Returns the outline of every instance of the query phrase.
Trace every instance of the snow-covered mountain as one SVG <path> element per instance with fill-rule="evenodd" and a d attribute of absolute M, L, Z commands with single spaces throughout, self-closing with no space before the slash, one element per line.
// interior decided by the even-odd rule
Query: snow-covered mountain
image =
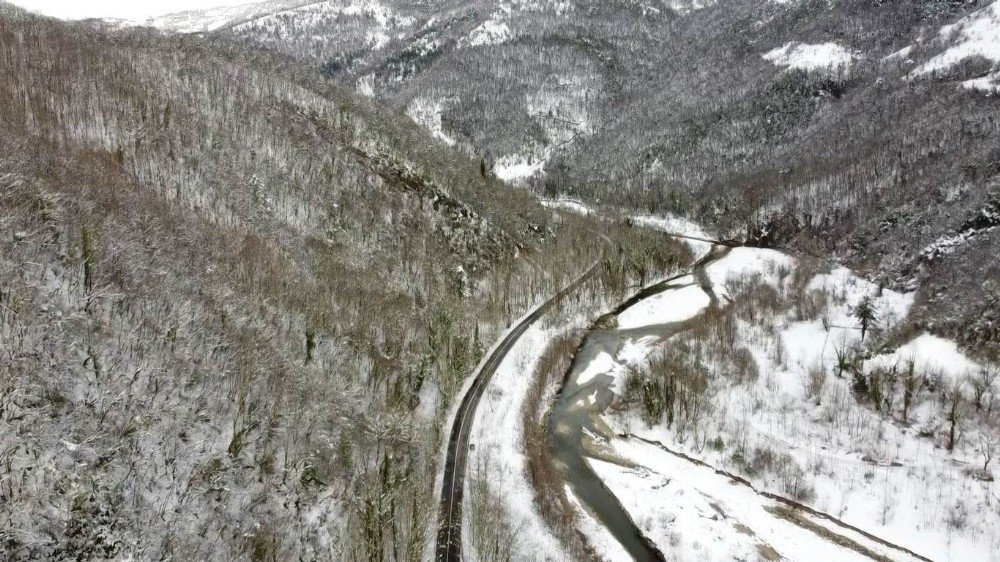
<path fill-rule="evenodd" d="M 978 255 L 998 243 L 994 235 L 979 236 L 959 251 L 931 261 L 920 258 L 922 250 L 938 240 L 956 236 L 996 196 L 995 95 L 1000 74 L 998 3 L 907 0 L 889 3 L 734 0 L 723 2 L 608 0 L 485 0 L 425 3 L 400 0 L 343 0 L 325 2 L 243 22 L 226 32 L 314 63 L 329 75 L 406 111 L 443 141 L 489 160 L 498 177 L 594 201 L 614 198 L 634 208 L 686 213 L 733 233 L 768 224 L 770 243 L 817 245 L 899 288 L 921 284 L 938 268 L 978 267 Z M 962 276 L 954 298 L 939 296 L 918 302 L 951 334 L 991 332 L 974 310 L 985 294 L 973 276 Z"/>
<path fill-rule="evenodd" d="M 307 0 L 263 0 L 235 6 L 224 6 L 201 10 L 195 10 L 173 13 L 148 19 L 144 24 L 165 30 L 181 33 L 194 33 L 211 31 L 240 22 L 253 19 L 284 10 L 312 3 Z"/>
<path fill-rule="evenodd" d="M 622 559 L 654 547 L 679 559 L 996 559 L 1000 554 L 997 467 L 1000 436 L 1000 0 L 381 0 L 271 1 L 164 16 L 123 31 L 123 22 L 62 22 L 29 14 L 0 1 L 0 417 L 0 559 L 428 560 L 438 500 L 450 507 L 444 547 L 462 545 L 468 559 Z M 463 519 L 451 508 L 464 488 Z"/>

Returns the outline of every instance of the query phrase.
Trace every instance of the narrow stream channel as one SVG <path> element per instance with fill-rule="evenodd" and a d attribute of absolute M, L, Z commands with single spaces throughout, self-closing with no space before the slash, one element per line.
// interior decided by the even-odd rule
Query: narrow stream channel
<path fill-rule="evenodd" d="M 605 324 L 599 321 L 585 336 L 580 351 L 575 357 L 549 417 L 548 433 L 556 455 L 555 462 L 563 478 L 580 502 L 614 537 L 636 561 L 665 561 L 664 554 L 639 529 L 617 499 L 591 469 L 586 457 L 613 462 L 595 444 L 595 440 L 611 440 L 615 438 L 613 431 L 603 422 L 602 415 L 612 404 L 615 395 L 611 389 L 614 377 L 601 373 L 580 383 L 580 374 L 604 352 L 615 357 L 625 343 L 649 336 L 664 338 L 687 330 L 700 315 L 683 322 L 664 323 L 625 330 L 614 328 L 605 329 L 597 326 Z M 689 287 L 693 283 L 680 283 L 684 278 L 693 276 L 694 282 L 710 297 L 710 308 L 718 307 L 719 301 L 704 270 L 708 265 L 726 255 L 730 248 L 714 245 L 708 253 L 693 266 L 691 273 L 676 277 L 645 289 L 618 307 L 611 315 L 615 316 L 644 300 L 663 293 Z"/>

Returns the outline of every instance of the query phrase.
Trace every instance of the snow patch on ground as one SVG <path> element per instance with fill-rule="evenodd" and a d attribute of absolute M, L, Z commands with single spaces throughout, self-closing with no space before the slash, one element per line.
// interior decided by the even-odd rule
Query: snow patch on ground
<path fill-rule="evenodd" d="M 578 374 L 575 381 L 577 385 L 581 386 L 587 383 L 597 375 L 606 373 L 615 367 L 614 358 L 606 352 L 602 352 L 591 361 L 585 369 Z"/>
<path fill-rule="evenodd" d="M 535 365 L 545 350 L 548 343 L 563 327 L 544 330 L 537 321 L 518 340 L 498 368 L 487 389 L 477 410 L 470 440 L 475 449 L 470 452 L 468 460 L 469 476 L 473 476 L 475 467 L 488 466 L 492 490 L 502 499 L 509 516 L 509 524 L 516 534 L 517 540 L 514 550 L 516 559 L 532 559 L 535 553 L 547 553 L 548 558 L 568 560 L 559 541 L 549 530 L 534 504 L 534 493 L 527 471 L 527 460 L 523 451 L 523 428 L 521 424 L 522 406 L 532 381 Z M 471 529 L 471 505 L 466 505 L 463 511 L 463 530 Z M 469 478 L 465 486 L 468 498 Z"/>
<path fill-rule="evenodd" d="M 901 61 L 908 61 L 910 55 L 914 49 L 914 45 L 908 45 L 882 58 L 882 60 L 886 62 Z"/>
<path fill-rule="evenodd" d="M 712 282 L 715 293 L 721 298 L 727 298 L 729 293 L 726 287 L 728 281 L 732 278 L 739 276 L 759 276 L 777 287 L 790 271 L 794 264 L 794 259 L 780 252 L 774 250 L 743 247 L 734 248 L 723 258 L 710 264 L 705 270 Z"/>
<path fill-rule="evenodd" d="M 856 324 L 857 321 L 852 312 L 864 297 L 872 298 L 882 323 L 888 326 L 899 324 L 908 313 L 914 302 L 915 293 L 903 293 L 883 289 L 877 284 L 858 276 L 848 268 L 840 266 L 835 268 L 829 273 L 816 275 L 807 285 L 807 289 L 812 290 L 825 291 L 842 304 L 832 306 L 828 309 L 826 317 L 832 325 L 841 325 Z"/>
<path fill-rule="evenodd" d="M 675 290 L 664 292 L 643 300 L 622 312 L 618 316 L 618 329 L 632 329 L 661 324 L 680 322 L 693 318 L 710 305 L 710 297 L 696 284 L 692 275 L 676 280 L 677 285 L 687 284 L 688 286 Z"/>
<path fill-rule="evenodd" d="M 670 9 L 681 15 L 685 15 L 698 10 L 714 5 L 717 2 L 714 0 L 668 0 L 666 3 Z M 656 8 L 650 8 L 650 10 L 654 10 Z"/>
<path fill-rule="evenodd" d="M 715 472 L 712 468 L 695 465 L 655 446 L 634 440 L 615 440 L 612 446 L 619 455 L 641 465 L 634 470 L 591 459 L 590 465 L 625 506 L 644 533 L 678 560 L 766 560 L 768 555 L 780 555 L 783 560 L 815 560 L 862 561 L 868 558 L 824 539 L 816 534 L 772 513 L 777 504 Z M 893 559 L 904 560 L 894 551 L 886 551 Z"/>
<path fill-rule="evenodd" d="M 959 350 L 956 343 L 930 334 L 924 333 L 890 353 L 879 355 L 866 362 L 865 367 L 869 370 L 877 368 L 888 369 L 895 367 L 904 370 L 911 362 L 919 372 L 930 373 L 942 376 L 946 383 L 960 381 L 979 370 L 981 366 L 969 358 Z"/>
<path fill-rule="evenodd" d="M 942 256 L 954 253 L 965 245 L 976 239 L 982 234 L 994 231 L 999 226 L 990 226 L 983 228 L 973 228 L 965 230 L 956 234 L 947 234 L 940 237 L 932 243 L 922 249 L 920 254 L 922 260 L 930 262 Z M 998 220 L 996 217 L 992 217 L 994 221 Z"/>
<path fill-rule="evenodd" d="M 709 239 L 713 239 L 714 235 L 708 233 L 698 224 L 685 218 L 672 215 L 642 215 L 631 217 L 634 223 L 650 228 L 673 233 Z"/>
<path fill-rule="evenodd" d="M 510 40 L 513 36 L 512 32 L 509 26 L 506 22 L 496 19 L 491 18 L 471 31 L 468 36 L 459 43 L 459 47 L 467 46 L 472 47 L 484 45 L 494 45 L 501 44 Z"/>
<path fill-rule="evenodd" d="M 962 82 L 962 86 L 967 89 L 981 91 L 990 94 L 1000 92 L 1000 72 L 994 72 L 979 78 L 970 79 Z"/>
<path fill-rule="evenodd" d="M 585 204 L 576 200 L 565 198 L 558 199 L 541 199 L 541 204 L 548 208 L 563 210 L 584 216 L 589 216 L 593 214 L 593 210 Z"/>
<path fill-rule="evenodd" d="M 832 70 L 837 71 L 848 70 L 855 58 L 855 55 L 840 45 L 831 42 L 819 44 L 806 44 L 790 42 L 781 47 L 765 53 L 763 58 L 779 66 L 810 71 Z"/>
<path fill-rule="evenodd" d="M 631 217 L 634 223 L 650 228 L 681 235 L 710 240 L 715 239 L 714 235 L 708 233 L 698 224 L 685 218 L 672 215 L 643 215 Z M 696 256 L 703 256 L 711 249 L 711 243 L 689 239 L 682 239 L 683 243 L 687 245 Z"/>
<path fill-rule="evenodd" d="M 970 57 L 981 56 L 996 63 L 1000 62 L 1000 2 L 995 2 L 974 12 L 954 24 L 942 27 L 938 35 L 940 41 L 953 43 L 945 51 L 926 62 L 915 71 L 913 75 L 923 75 L 946 69 Z M 974 87 L 982 84 L 976 81 L 973 86 L 965 87 Z"/>
<path fill-rule="evenodd" d="M 456 144 L 455 139 L 443 131 L 442 122 L 442 114 L 446 100 L 435 100 L 423 98 L 417 98 L 410 103 L 405 113 L 418 124 L 430 131 L 435 137 L 452 146 Z"/>
<path fill-rule="evenodd" d="M 511 182 L 517 182 L 524 181 L 540 173 L 543 169 L 546 161 L 533 156 L 513 155 L 508 155 L 500 158 L 494 163 L 493 172 L 496 177 L 504 181 Z"/>

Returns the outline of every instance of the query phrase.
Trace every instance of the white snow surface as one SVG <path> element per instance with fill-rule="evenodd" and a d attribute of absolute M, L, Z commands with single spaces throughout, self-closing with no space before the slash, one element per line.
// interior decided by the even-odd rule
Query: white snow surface
<path fill-rule="evenodd" d="M 544 167 L 545 163 L 544 159 L 529 156 L 519 155 L 508 155 L 498 159 L 494 165 L 493 172 L 500 180 L 511 182 L 518 182 L 526 180 L 540 173 Z"/>
<path fill-rule="evenodd" d="M 309 2 L 302 0 L 273 0 L 252 2 L 235 6 L 224 6 L 202 10 L 196 10 L 173 13 L 148 19 L 145 24 L 154 27 L 179 33 L 193 33 L 213 31 L 233 24 L 299 6 Z"/>
<path fill-rule="evenodd" d="M 452 146 L 456 144 L 456 140 L 448 134 L 444 132 L 442 124 L 442 113 L 444 105 L 447 101 L 442 99 L 435 100 L 423 98 L 417 98 L 410 103 L 406 111 L 407 115 L 417 123 L 431 132 L 433 136 Z"/>
<path fill-rule="evenodd" d="M 963 87 L 970 90 L 977 90 L 991 94 L 1000 92 L 1000 71 L 996 71 L 982 77 L 966 80 L 961 83 Z"/>
<path fill-rule="evenodd" d="M 978 55 L 1000 64 L 1000 2 L 993 3 L 970 14 L 954 24 L 942 27 L 938 34 L 938 39 L 943 42 L 952 44 L 945 51 L 929 60 L 915 71 L 913 75 L 922 75 L 946 69 L 970 57 Z M 966 87 L 976 87 L 981 85 L 978 81 L 971 85 L 967 84 Z"/>
<path fill-rule="evenodd" d="M 521 409 L 527 392 L 530 386 L 535 365 L 545 350 L 548 342 L 564 327 L 545 329 L 537 321 L 518 340 L 497 370 L 477 409 L 470 441 L 476 448 L 468 456 L 468 476 L 474 477 L 477 466 L 489 466 L 493 492 L 503 499 L 511 526 L 516 532 L 515 559 L 536 559 L 538 553 L 546 553 L 545 558 L 568 560 L 559 541 L 548 529 L 534 505 L 533 489 L 527 471 L 527 461 L 522 448 L 523 430 L 521 423 Z M 467 505 L 463 511 L 463 529 L 468 530 L 471 525 L 471 507 Z M 467 478 L 465 498 L 469 498 L 469 478 Z"/>
<path fill-rule="evenodd" d="M 593 210 L 585 204 L 576 200 L 567 198 L 553 199 L 543 199 L 540 200 L 542 205 L 549 208 L 560 209 L 581 215 L 582 216 L 589 216 L 593 214 Z"/>
<path fill-rule="evenodd" d="M 717 0 L 666 0 L 664 3 L 672 10 L 681 15 L 685 15 L 715 4 Z M 651 11 L 655 10 L 659 11 L 650 6 L 643 6 L 645 11 L 647 9 Z"/>
<path fill-rule="evenodd" d="M 875 356 L 864 364 L 867 370 L 878 368 L 889 369 L 895 366 L 902 371 L 912 362 L 918 371 L 943 376 L 946 382 L 960 381 L 979 370 L 981 366 L 959 350 L 956 342 L 925 333 L 890 353 Z"/>
<path fill-rule="evenodd" d="M 787 273 L 794 264 L 794 260 L 785 254 L 774 250 L 743 247 L 738 247 L 732 249 L 725 257 L 711 264 L 705 269 L 713 285 L 713 289 L 719 298 L 728 298 L 729 293 L 726 287 L 727 281 L 734 276 L 760 276 L 775 285 L 779 284 L 782 269 Z"/>
<path fill-rule="evenodd" d="M 909 60 L 908 58 L 914 49 L 914 45 L 908 45 L 890 54 L 885 56 L 882 60 L 886 62 L 899 61 Z"/>
<path fill-rule="evenodd" d="M 815 317 L 797 320 L 791 314 L 766 320 L 773 328 L 738 320 L 735 346 L 748 348 L 761 373 L 755 381 L 739 384 L 716 378 L 710 384 L 711 411 L 694 435 L 680 436 L 662 423 L 649 426 L 632 412 L 613 409 L 603 416 L 615 432 L 650 438 L 727 471 L 740 472 L 732 454 L 737 445 L 748 455 L 759 449 L 787 456 L 791 473 L 762 473 L 750 479 L 755 488 L 789 496 L 787 475 L 799 470 L 812 492 L 805 502 L 816 509 L 936 560 L 1000 560 L 1000 535 L 990 531 L 1000 524 L 995 498 L 1000 496 L 1000 484 L 972 479 L 966 470 L 983 464 L 976 445 L 979 428 L 966 425 L 964 443 L 951 454 L 941 447 L 942 440 L 920 434 L 942 435 L 942 412 L 932 395 L 914 406 L 907 426 L 887 420 L 870 406 L 858 404 L 850 390 L 850 375 L 836 377 L 837 351 L 861 344 L 860 328 L 851 311 L 865 295 L 871 298 L 880 316 L 874 329 L 884 331 L 901 322 L 913 304 L 913 295 L 882 289 L 845 268 L 838 267 L 807 280 L 806 293 L 826 294 L 826 307 Z M 594 468 L 652 540 L 681 560 L 757 559 L 763 544 L 789 560 L 851 560 L 858 556 L 766 511 L 772 501 L 709 470 L 634 439 L 613 439 L 610 445 L 623 460 L 640 465 L 635 469 L 594 461 Z M 773 250 L 738 248 L 705 269 L 716 291 L 725 298 L 727 281 L 756 276 L 780 292 L 788 291 L 801 260 Z M 978 366 L 959 351 L 955 343 L 924 334 L 896 350 L 874 357 L 864 364 L 867 371 L 879 364 L 892 365 L 913 359 L 920 368 L 941 369 L 945 377 L 961 377 Z M 619 393 L 626 373 L 672 341 L 648 336 L 627 342 L 614 354 L 601 355 L 580 374 L 589 380 L 601 374 L 615 378 L 611 390 Z M 812 516 L 810 520 L 894 560 L 907 560 L 906 554 L 883 547 L 845 528 Z M 679 313 L 690 299 L 686 288 L 657 295 L 656 307 L 666 318 Z M 826 382 L 817 394 L 807 394 L 807 371 L 821 367 Z M 705 445 L 717 436 L 724 445 L 719 451 Z M 703 359 L 710 368 L 715 360 L 711 354 Z M 609 545 L 599 544 L 601 552 L 610 553 Z M 962 528 L 952 527 L 950 521 L 960 521 Z"/>
<path fill-rule="evenodd" d="M 472 47 L 484 45 L 494 45 L 504 43 L 512 38 L 512 32 L 508 24 L 501 20 L 492 18 L 473 29 L 463 41 L 461 41 L 459 47 L 466 46 Z"/>
<path fill-rule="evenodd" d="M 714 235 L 708 233 L 698 224 L 685 218 L 672 215 L 642 215 L 631 217 L 635 223 L 651 228 L 680 235 L 710 240 L 715 239 Z M 704 256 L 711 248 L 711 243 L 695 240 L 685 237 L 682 242 L 689 247 L 696 257 Z"/>
<path fill-rule="evenodd" d="M 716 239 L 716 235 L 709 233 L 700 225 L 686 218 L 668 214 L 661 215 L 632 215 L 628 217 L 636 224 L 649 228 L 679 235 L 710 240 Z M 554 199 L 541 198 L 541 202 L 545 207 L 561 209 L 584 216 L 599 215 L 593 208 L 578 200 L 567 197 L 562 197 Z M 689 247 L 696 257 L 704 256 L 711 247 L 711 243 L 682 237 L 681 241 Z"/>
<path fill-rule="evenodd" d="M 708 233 L 698 224 L 685 218 L 672 215 L 641 215 L 631 217 L 634 223 L 641 225 L 663 231 L 690 236 L 709 239 L 713 239 L 714 235 Z"/>
<path fill-rule="evenodd" d="M 852 53 L 838 44 L 831 42 L 819 44 L 806 44 L 790 42 L 764 54 L 763 58 L 779 66 L 810 71 L 835 70 L 848 70 L 856 56 Z"/>
<path fill-rule="evenodd" d="M 695 316 L 710 305 L 710 298 L 697 284 L 692 276 L 687 276 L 674 282 L 679 285 L 683 284 L 688 286 L 676 290 L 665 292 L 643 300 L 630 307 L 618 315 L 618 329 L 626 329 L 639 328 L 654 325 L 685 321 Z"/>
<path fill-rule="evenodd" d="M 617 454 L 638 464 L 637 468 L 629 469 L 590 458 L 589 464 L 620 500 L 646 535 L 677 560 L 729 561 L 734 560 L 766 560 L 764 553 L 771 549 L 784 560 L 866 561 L 870 559 L 850 549 L 839 546 L 769 511 L 779 504 L 760 496 L 752 489 L 733 482 L 710 468 L 696 465 L 649 444 L 636 440 L 615 440 L 612 445 Z M 866 543 L 861 543 L 895 560 L 912 560 L 896 551 Z M 833 527 L 836 532 L 843 534 L 841 529 Z"/>

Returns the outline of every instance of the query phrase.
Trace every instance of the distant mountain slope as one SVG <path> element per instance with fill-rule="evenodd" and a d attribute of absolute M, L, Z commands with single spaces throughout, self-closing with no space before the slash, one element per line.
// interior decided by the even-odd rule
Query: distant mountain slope
<path fill-rule="evenodd" d="M 917 311 L 926 324 L 984 349 L 1000 345 L 994 292 L 981 281 L 998 273 L 978 257 L 998 250 L 996 231 L 980 227 L 969 237 L 966 227 L 997 203 L 1000 131 L 996 93 L 1000 69 L 998 3 L 986 1 L 748 0 L 684 4 L 630 0 L 521 2 L 516 0 L 423 3 L 389 1 L 357 3 L 329 2 L 247 22 L 224 31 L 320 65 L 328 74 L 401 108 L 446 142 L 488 159 L 499 177 L 528 180 L 538 190 L 685 214 L 734 234 L 767 231 L 761 242 L 834 254 L 889 285 L 922 288 Z M 985 305 L 996 315 L 984 326 L 979 310 Z M 393 20 L 364 14 L 393 13 Z"/>
<path fill-rule="evenodd" d="M 240 22 L 257 18 L 282 10 L 296 7 L 310 3 L 309 0 L 264 0 L 233 6 L 223 6 L 207 9 L 172 13 L 162 16 L 151 18 L 144 23 L 148 25 L 168 31 L 183 33 L 194 33 L 211 31 Z"/>

